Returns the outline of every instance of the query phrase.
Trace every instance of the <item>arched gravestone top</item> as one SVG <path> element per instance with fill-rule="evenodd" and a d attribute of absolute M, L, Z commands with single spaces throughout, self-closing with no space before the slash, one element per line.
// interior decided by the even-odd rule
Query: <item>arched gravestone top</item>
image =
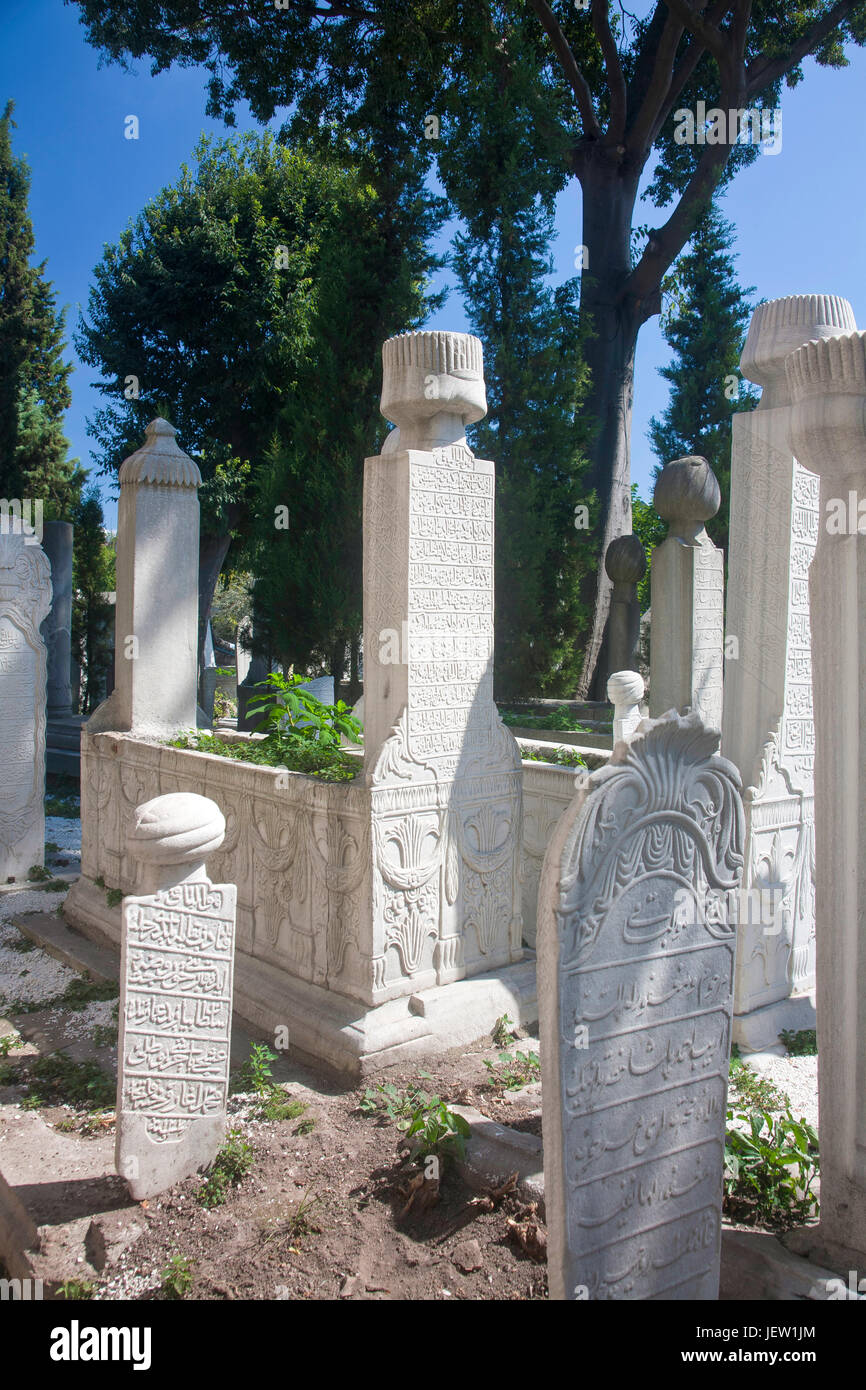
<path fill-rule="evenodd" d="M 735 902 L 742 869 L 743 817 L 737 769 L 716 754 L 720 734 L 705 728 L 697 715 L 671 712 L 656 721 L 643 720 L 631 742 L 618 742 L 610 763 L 581 782 L 548 847 L 539 892 L 538 933 L 539 1000 L 544 1097 L 544 1148 L 552 1297 L 593 1299 L 716 1298 L 718 1289 L 722 1181 L 736 925 Z"/>

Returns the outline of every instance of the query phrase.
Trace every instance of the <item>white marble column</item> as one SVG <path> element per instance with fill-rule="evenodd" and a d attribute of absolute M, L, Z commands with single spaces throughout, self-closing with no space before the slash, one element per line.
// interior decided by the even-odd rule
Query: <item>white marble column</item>
<path fill-rule="evenodd" d="M 721 730 L 723 679 L 723 554 L 706 533 L 705 523 L 717 513 L 721 498 L 718 482 L 706 459 L 699 456 L 687 456 L 668 463 L 659 474 L 654 493 L 654 508 L 669 525 L 668 536 L 651 554 L 651 642 L 650 715 L 655 718 L 669 710 L 694 709 L 708 727 Z"/>
<path fill-rule="evenodd" d="M 87 722 L 86 735 L 107 731 L 128 732 L 139 736 L 165 738 L 196 726 L 199 537 L 199 508 L 197 490 L 202 481 L 197 465 L 177 447 L 174 428 L 163 419 L 156 419 L 147 427 L 145 445 L 123 463 L 120 473 L 117 548 L 117 593 L 115 631 L 115 689 Z"/>
<path fill-rule="evenodd" d="M 811 339 L 824 339 L 855 329 L 853 311 L 846 300 L 827 295 L 797 295 L 761 304 L 753 315 L 741 361 L 743 374 L 763 388 L 757 409 L 733 415 L 727 611 L 723 750 L 738 765 L 745 789 L 746 843 L 744 886 L 761 909 L 740 914 L 734 1038 L 744 1050 L 780 1050 L 779 1030 L 814 1027 L 815 951 L 812 671 L 808 578 L 818 527 L 818 479 L 795 457 L 791 442 L 791 401 L 784 365 L 788 354 Z"/>
<path fill-rule="evenodd" d="M 817 1232 L 803 1232 L 801 1248 L 816 1250 L 829 1267 L 866 1271 L 866 519 L 858 530 L 858 502 L 866 518 L 866 334 L 857 332 L 805 345 L 787 359 L 787 377 L 793 400 L 791 435 L 797 457 L 820 477 L 819 534 L 810 574 L 815 730 L 815 790 L 818 1050 L 821 1160 L 820 1224 Z M 840 508 L 848 519 L 845 530 L 839 530 Z"/>

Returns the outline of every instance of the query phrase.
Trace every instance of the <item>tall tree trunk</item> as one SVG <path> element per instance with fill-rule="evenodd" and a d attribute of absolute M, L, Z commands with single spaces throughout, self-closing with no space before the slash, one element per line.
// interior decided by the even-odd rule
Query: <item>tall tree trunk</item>
<path fill-rule="evenodd" d="M 199 606 L 198 629 L 198 701 L 202 705 L 202 693 L 201 688 L 205 641 L 208 622 L 210 618 L 214 594 L 221 570 L 233 538 L 230 534 L 218 535 L 202 532 L 200 536 L 199 559 Z"/>
<path fill-rule="evenodd" d="M 639 326 L 646 315 L 622 293 L 631 270 L 630 236 L 637 180 L 600 161 L 582 172 L 583 206 L 583 241 L 588 256 L 581 282 L 581 321 L 590 331 L 582 349 L 592 377 L 584 406 L 593 428 L 590 481 L 597 494 L 597 512 L 593 519 L 600 542 L 598 573 L 588 600 L 594 603 L 594 618 L 577 692 L 579 698 L 605 698 L 606 671 L 601 670 L 600 661 L 610 603 L 611 584 L 602 564 L 610 540 L 631 530 L 631 493 L 630 448 L 635 350 Z"/>

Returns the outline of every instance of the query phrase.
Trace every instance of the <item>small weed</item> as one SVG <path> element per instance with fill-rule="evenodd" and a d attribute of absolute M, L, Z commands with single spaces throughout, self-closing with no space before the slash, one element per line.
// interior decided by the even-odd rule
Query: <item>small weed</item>
<path fill-rule="evenodd" d="M 439 1103 L 439 1098 L 430 1095 L 414 1083 L 410 1083 L 405 1090 L 400 1090 L 391 1083 L 380 1083 L 374 1088 L 366 1088 L 357 1108 L 363 1113 L 369 1115 L 380 1115 L 389 1119 L 402 1129 L 407 1128 L 413 1117 L 419 1109 Z M 427 1079 L 427 1073 L 420 1073 Z"/>
<path fill-rule="evenodd" d="M 10 1052 L 23 1046 L 23 1042 L 19 1034 L 15 1033 L 11 1033 L 0 1037 L 0 1057 L 8 1056 Z"/>
<path fill-rule="evenodd" d="M 272 1062 L 277 1060 L 277 1056 L 266 1043 L 256 1043 L 251 1046 L 248 1060 L 239 1069 L 233 1081 L 232 1091 L 244 1093 L 251 1090 L 261 1097 L 265 1097 L 275 1086 L 272 1076 Z"/>
<path fill-rule="evenodd" d="M 513 1053 L 501 1052 L 496 1063 L 485 1059 L 485 1066 L 489 1073 L 492 1086 L 497 1089 L 516 1090 L 540 1078 L 540 1065 L 538 1053 Z"/>
<path fill-rule="evenodd" d="M 801 1030 L 782 1030 L 778 1035 L 782 1043 L 787 1049 L 789 1056 L 798 1056 L 817 1055 L 817 1041 L 815 1029 L 805 1029 Z"/>
<path fill-rule="evenodd" d="M 436 1103 L 417 1109 L 405 1130 L 407 1140 L 415 1139 L 417 1145 L 416 1158 L 422 1161 L 430 1154 L 441 1155 L 453 1153 L 460 1157 L 464 1156 L 466 1140 L 471 1132 L 468 1122 L 461 1116 L 450 1110 L 443 1100 Z"/>
<path fill-rule="evenodd" d="M 31 953 L 36 947 L 36 943 L 26 936 L 21 937 L 6 944 L 9 949 L 21 954 Z"/>
<path fill-rule="evenodd" d="M 68 1105 L 78 1110 L 93 1111 L 113 1110 L 116 1097 L 115 1081 L 106 1075 L 94 1062 L 75 1062 L 62 1052 L 49 1055 L 36 1058 L 27 1066 L 26 1076 L 29 1086 L 28 1094 L 21 1102 L 22 1109 L 33 1110 L 56 1105 Z"/>
<path fill-rule="evenodd" d="M 72 1278 L 63 1282 L 58 1288 L 58 1296 L 67 1300 L 91 1300 L 96 1292 L 96 1284 L 88 1280 L 77 1278 Z"/>
<path fill-rule="evenodd" d="M 163 1298 L 170 1300 L 176 1300 L 183 1299 L 189 1291 L 193 1283 L 193 1267 L 195 1262 L 189 1258 L 176 1253 L 169 1260 L 162 1270 L 160 1275 L 161 1281 L 160 1288 Z"/>
<path fill-rule="evenodd" d="M 28 871 L 27 878 L 29 882 L 39 883 L 51 878 L 51 872 L 42 865 L 32 865 Z"/>
<path fill-rule="evenodd" d="M 209 1172 L 198 1192 L 196 1199 L 200 1205 L 208 1209 L 224 1204 L 230 1188 L 239 1186 L 255 1161 L 251 1147 L 243 1138 L 240 1130 L 231 1130 L 217 1154 Z"/>
<path fill-rule="evenodd" d="M 761 1076 L 740 1057 L 739 1052 L 732 1051 L 729 1074 L 733 1102 L 752 1109 L 767 1111 L 783 1111 L 790 1103 L 789 1098 L 771 1081 Z"/>
<path fill-rule="evenodd" d="M 60 847 L 56 842 L 50 841 L 46 841 L 44 847 L 46 856 L 47 855 L 59 853 Z"/>
<path fill-rule="evenodd" d="M 94 884 L 99 888 L 104 890 L 106 887 L 104 879 L 101 875 L 94 879 Z"/>
<path fill-rule="evenodd" d="M 305 1136 L 313 1132 L 315 1128 L 316 1122 L 314 1117 L 308 1116 L 300 1121 L 292 1133 L 296 1136 Z"/>
<path fill-rule="evenodd" d="M 759 1109 L 740 1114 L 728 1109 L 728 1126 L 726 1131 L 724 1211 L 731 1219 L 747 1224 L 760 1224 L 777 1228 L 785 1228 L 802 1223 L 818 1212 L 818 1201 L 811 1188 L 819 1169 L 818 1137 L 813 1127 L 804 1120 L 795 1121 L 789 1106 L 785 1115 L 775 1116 Z"/>
<path fill-rule="evenodd" d="M 317 1233 L 322 1229 L 311 1220 L 311 1214 L 321 1201 L 320 1195 L 310 1196 L 309 1186 L 285 1218 L 274 1220 L 269 1226 L 265 1238 L 266 1244 L 274 1241 L 295 1243 L 313 1233 Z"/>
<path fill-rule="evenodd" d="M 116 1023 L 107 1025 L 96 1025 L 91 1034 L 91 1038 L 96 1046 L 116 1046 L 118 1038 L 118 1026 Z"/>
<path fill-rule="evenodd" d="M 48 796 L 45 800 L 45 815 L 61 818 L 78 819 L 80 815 L 80 804 L 75 798 L 68 796 Z"/>
<path fill-rule="evenodd" d="M 505 1047 L 517 1037 L 515 1026 L 507 1012 L 497 1019 L 491 1032 L 491 1037 L 494 1045 L 501 1048 Z"/>

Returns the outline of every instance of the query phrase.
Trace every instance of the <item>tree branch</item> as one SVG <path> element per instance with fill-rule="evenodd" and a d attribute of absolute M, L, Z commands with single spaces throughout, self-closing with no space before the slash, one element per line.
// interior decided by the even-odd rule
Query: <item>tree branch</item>
<path fill-rule="evenodd" d="M 664 19 L 662 32 L 658 39 L 652 71 L 643 94 L 637 116 L 629 134 L 627 144 L 630 152 L 639 153 L 650 144 L 648 137 L 654 126 L 657 114 L 669 91 L 676 54 L 684 29 L 678 19 L 668 9 Z M 648 44 L 652 36 L 652 28 L 661 24 L 662 6 L 660 1 L 653 17 L 647 39 Z"/>
<path fill-rule="evenodd" d="M 532 0 L 532 5 L 551 42 L 564 74 L 574 94 L 582 118 L 585 134 L 595 139 L 600 138 L 601 130 L 594 112 L 590 88 L 577 64 L 572 51 L 559 24 L 545 0 Z"/>
<path fill-rule="evenodd" d="M 728 51 L 724 36 L 717 26 L 704 20 L 699 11 L 705 8 L 705 2 L 700 5 L 699 10 L 694 10 L 688 0 L 664 0 L 669 10 L 674 13 L 686 28 L 699 39 L 705 48 L 713 54 L 720 66 L 726 61 Z"/>
<path fill-rule="evenodd" d="M 746 98 L 753 97 L 789 72 L 843 21 L 856 7 L 858 0 L 837 0 L 836 4 L 824 17 L 817 21 L 797 43 L 792 46 L 787 55 L 773 59 L 763 57 L 753 61 L 746 70 Z"/>
<path fill-rule="evenodd" d="M 653 231 L 641 258 L 626 282 L 622 297 L 630 297 L 640 302 L 645 302 L 658 292 L 662 278 L 691 235 L 700 207 L 707 203 L 719 181 L 730 152 L 726 144 L 706 146 L 691 179 L 669 219 L 661 229 Z"/>
<path fill-rule="evenodd" d="M 608 0 L 591 0 L 591 14 L 593 26 L 602 50 L 607 83 L 610 95 L 610 112 L 609 133 L 612 143 L 618 144 L 622 142 L 625 132 L 627 108 L 627 98 L 626 87 L 619 56 L 610 27 L 608 16 Z"/>

